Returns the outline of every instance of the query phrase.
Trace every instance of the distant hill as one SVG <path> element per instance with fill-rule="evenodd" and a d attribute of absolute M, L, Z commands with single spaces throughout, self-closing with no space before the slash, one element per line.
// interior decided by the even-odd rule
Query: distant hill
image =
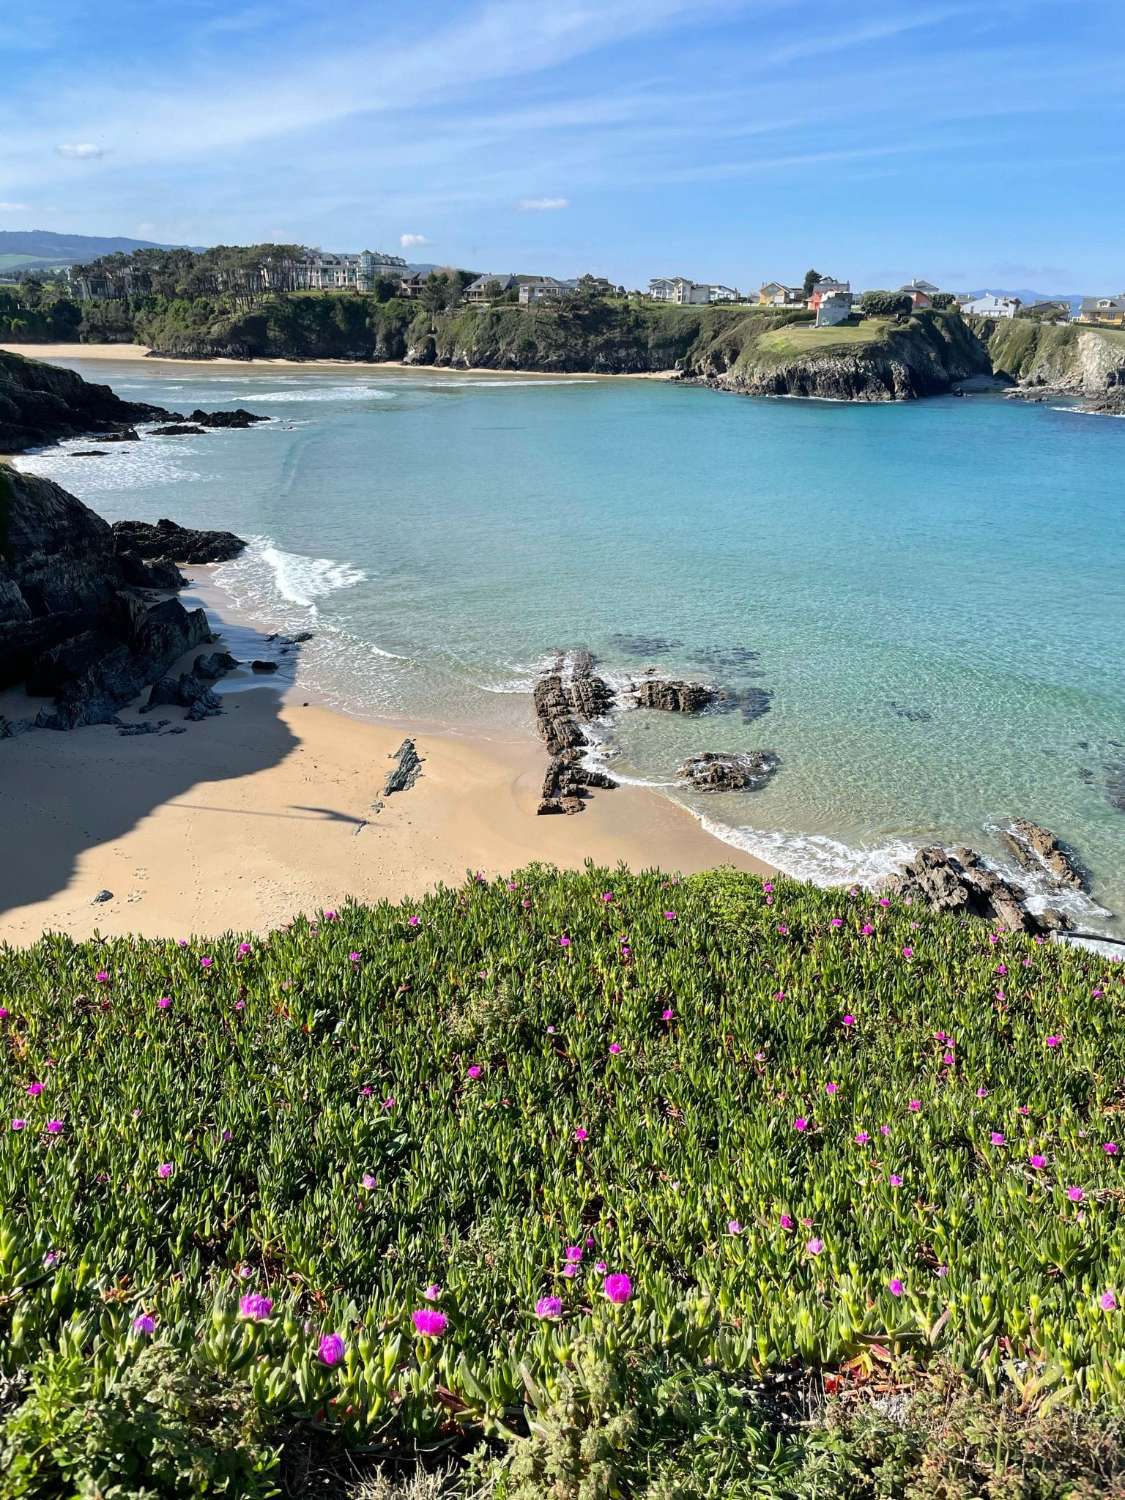
<path fill-rule="evenodd" d="M 40 230 L 25 231 L 0 231 L 0 270 L 10 271 L 40 267 L 46 268 L 88 261 L 104 255 L 120 252 L 128 253 L 142 249 L 165 249 L 182 247 L 126 237 L 107 237 L 66 234 Z"/>
<path fill-rule="evenodd" d="M 1007 289 L 991 287 L 974 291 L 970 294 L 973 298 L 988 295 L 993 295 L 1019 298 L 1024 305 L 1042 302 L 1064 302 L 1070 306 L 1072 315 L 1076 315 L 1085 293 L 1047 294 L 1029 289 Z"/>

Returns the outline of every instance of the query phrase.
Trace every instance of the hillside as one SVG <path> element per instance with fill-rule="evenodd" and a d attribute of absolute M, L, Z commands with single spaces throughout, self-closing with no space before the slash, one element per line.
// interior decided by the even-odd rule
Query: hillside
<path fill-rule="evenodd" d="M 1041 324 L 1022 319 L 969 319 L 981 338 L 985 340 L 994 371 L 1023 386 L 1042 387 L 1088 395 L 1101 394 L 1108 386 L 1125 385 L 1125 332 L 1070 323 L 1065 325 Z"/>
<path fill-rule="evenodd" d="M 690 878 L 534 869 L 402 905 L 326 912 L 266 937 L 76 943 L 50 934 L 28 951 L 1 950 L 5 1085 L 13 1122 L 0 1136 L 1 1466 L 13 1495 L 128 1493 L 142 1471 L 157 1494 L 265 1495 L 305 1471 L 351 1473 L 372 1459 L 455 1458 L 486 1437 L 475 1471 L 492 1497 L 702 1497 L 1117 1493 L 1125 1361 L 1118 1136 L 1125 1057 L 1119 975 L 1088 953 L 854 893 L 718 872 Z M 848 1402 L 810 1424 L 805 1400 L 814 1383 Z M 1045 1396 L 1075 1408 L 1062 1454 Z M 894 1392 L 893 1424 L 863 1397 Z"/>
<path fill-rule="evenodd" d="M 104 255 L 119 253 L 129 254 L 140 249 L 167 249 L 175 247 L 145 240 L 125 237 L 108 237 L 58 233 L 44 230 L 16 231 L 0 231 L 0 270 L 14 270 L 82 263 Z"/>

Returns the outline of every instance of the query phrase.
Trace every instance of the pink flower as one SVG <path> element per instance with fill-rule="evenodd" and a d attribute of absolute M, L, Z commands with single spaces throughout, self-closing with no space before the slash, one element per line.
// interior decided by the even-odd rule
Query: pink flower
<path fill-rule="evenodd" d="M 348 954 L 350 963 L 357 964 L 361 961 L 361 953 L 354 951 Z"/>
<path fill-rule="evenodd" d="M 155 1331 L 155 1320 L 152 1316 L 145 1314 L 140 1314 L 133 1319 L 132 1326 L 133 1330 L 139 1334 L 150 1335 Z"/>
<path fill-rule="evenodd" d="M 822 1240 L 816 1237 L 808 1239 L 806 1246 L 806 1250 L 810 1255 L 815 1256 L 819 1255 L 824 1248 Z"/>
<path fill-rule="evenodd" d="M 574 1131 L 574 1137 L 575 1141 L 581 1142 L 588 1139 L 588 1131 L 583 1127 L 577 1127 Z"/>
<path fill-rule="evenodd" d="M 674 1018 L 674 1011 L 671 1007 L 667 1007 L 662 1012 L 662 1019 L 668 1021 Z"/>
<path fill-rule="evenodd" d="M 328 922 L 334 922 L 338 920 L 338 912 L 334 910 L 329 910 L 324 913 L 324 920 Z"/>
<path fill-rule="evenodd" d="M 1117 1309 L 1117 1300 L 1113 1291 L 1105 1291 L 1099 1299 L 1101 1308 L 1106 1311 L 1112 1311 Z"/>
<path fill-rule="evenodd" d="M 902 1187 L 903 1179 L 901 1175 L 892 1172 L 889 1176 L 889 1185 L 894 1188 Z"/>
<path fill-rule="evenodd" d="M 408 925 L 412 927 L 416 927 L 420 925 L 421 919 L 419 915 L 415 914 L 410 916 L 408 919 Z"/>
<path fill-rule="evenodd" d="M 49 1134 L 58 1134 L 62 1132 L 63 1128 L 63 1121 L 56 1119 L 52 1119 L 47 1122 L 46 1129 Z"/>
<path fill-rule="evenodd" d="M 616 1055 L 622 1051 L 620 1045 L 615 1042 L 609 1045 L 609 1053 Z"/>
<path fill-rule="evenodd" d="M 774 891 L 774 887 L 773 883 L 768 881 L 763 883 L 763 891 L 767 893 L 771 893 Z"/>
<path fill-rule="evenodd" d="M 794 1226 L 794 1221 L 790 1215 L 782 1212 L 779 1216 L 779 1226 L 786 1230 L 791 1230 Z"/>
<path fill-rule="evenodd" d="M 872 935 L 875 929 L 873 925 L 869 923 L 864 923 L 861 929 L 861 935 L 868 936 Z"/>
<path fill-rule="evenodd" d="M 803 1132 L 807 1130 L 808 1126 L 808 1120 L 804 1117 L 797 1117 L 793 1123 L 793 1128 L 799 1132 Z"/>
<path fill-rule="evenodd" d="M 345 1353 L 345 1346 L 344 1341 L 338 1334 L 328 1334 L 321 1337 L 318 1348 L 318 1360 L 327 1367 L 333 1367 L 341 1362 Z"/>
<path fill-rule="evenodd" d="M 1002 963 L 995 966 L 995 972 L 1001 975 L 1006 975 L 1008 971 L 1007 966 Z"/>
<path fill-rule="evenodd" d="M 727 1228 L 729 1235 L 736 1236 L 742 1233 L 742 1227 L 740 1223 L 737 1219 L 732 1219 L 728 1221 Z"/>
<path fill-rule="evenodd" d="M 427 1338 L 438 1338 L 445 1332 L 448 1325 L 448 1319 L 445 1314 L 435 1309 L 426 1308 L 414 1310 L 411 1316 L 414 1328 L 418 1335 Z"/>
<path fill-rule="evenodd" d="M 784 924 L 778 924 L 777 929 L 776 929 L 779 935 L 788 935 L 789 928 Z"/>
<path fill-rule="evenodd" d="M 604 1275 L 607 1270 L 607 1263 L 603 1260 L 599 1260 L 595 1263 L 594 1268 L 595 1272 L 600 1275 Z"/>
<path fill-rule="evenodd" d="M 1005 1144 L 1005 1137 L 1003 1133 L 997 1131 L 993 1131 L 990 1137 L 991 1143 L 995 1146 L 1001 1146 Z"/>
<path fill-rule="evenodd" d="M 861 1131 L 856 1134 L 855 1139 L 857 1144 L 862 1145 L 867 1144 L 870 1138 L 868 1132 L 864 1131 Z"/>
<path fill-rule="evenodd" d="M 628 1301 L 632 1294 L 632 1284 L 628 1275 L 621 1273 L 614 1273 L 606 1277 L 603 1288 L 606 1298 L 616 1305 L 621 1305 Z"/>
<path fill-rule="evenodd" d="M 157 1002 L 157 1007 L 161 1009 L 168 1009 L 172 1003 L 171 997 L 166 995 L 159 998 Z"/>
<path fill-rule="evenodd" d="M 397 1100 L 392 1096 L 387 1096 L 382 1102 L 383 1109 L 389 1112 L 394 1110 Z"/>
<path fill-rule="evenodd" d="M 237 953 L 244 958 L 246 956 L 252 951 L 250 942 L 242 941 L 237 948 Z"/>
<path fill-rule="evenodd" d="M 835 1095 L 838 1091 L 838 1085 L 834 1082 L 830 1082 L 825 1085 L 825 1093 L 830 1096 Z"/>
<path fill-rule="evenodd" d="M 665 911 L 663 915 L 666 921 L 677 921 L 677 912 L 673 911 Z"/>
<path fill-rule="evenodd" d="M 249 1293 L 242 1296 L 239 1303 L 239 1312 L 242 1317 L 251 1321 L 263 1321 L 271 1317 L 273 1306 L 273 1300 L 265 1295 Z"/>
<path fill-rule="evenodd" d="M 1054 1035 L 1046 1037 L 1046 1044 L 1048 1048 L 1055 1048 L 1059 1046 L 1061 1042 L 1061 1037 Z"/>
<path fill-rule="evenodd" d="M 908 1107 L 911 1112 L 917 1112 L 921 1110 L 921 1101 L 917 1099 L 911 1099 L 908 1103 Z"/>
<path fill-rule="evenodd" d="M 601 898 L 604 903 L 612 903 L 614 900 L 614 896 L 612 892 L 603 892 Z"/>
<path fill-rule="evenodd" d="M 205 956 L 200 959 L 201 968 L 208 969 L 213 966 L 213 957 Z"/>
<path fill-rule="evenodd" d="M 982 1086 L 977 1089 L 976 1094 L 977 1097 L 982 1099 L 989 1096 L 989 1090 L 985 1087 Z"/>
<path fill-rule="evenodd" d="M 36 1097 L 42 1093 L 44 1085 L 40 1082 L 32 1082 L 26 1086 L 26 1091 L 29 1096 Z"/>
<path fill-rule="evenodd" d="M 565 1251 L 565 1257 L 568 1262 L 575 1263 L 579 1262 L 582 1258 L 583 1254 L 583 1246 L 572 1245 L 567 1247 Z"/>
<path fill-rule="evenodd" d="M 1085 1195 L 1083 1188 L 1076 1186 L 1069 1186 L 1067 1189 L 1067 1195 L 1070 1201 L 1077 1203 L 1082 1201 Z"/>
<path fill-rule="evenodd" d="M 914 951 L 912 947 L 908 946 L 903 946 L 902 953 L 903 957 L 908 959 L 913 957 Z"/>
<path fill-rule="evenodd" d="M 833 917 L 830 924 L 832 928 L 837 929 L 843 927 L 843 919 L 838 917 Z"/>
<path fill-rule="evenodd" d="M 1104 1153 L 1110 1156 L 1115 1156 L 1118 1152 L 1118 1145 L 1114 1142 L 1104 1142 L 1102 1148 Z"/>
<path fill-rule="evenodd" d="M 174 1168 L 172 1162 L 164 1162 L 159 1165 L 157 1169 L 157 1176 L 162 1179 L 167 1179 L 172 1175 Z"/>
<path fill-rule="evenodd" d="M 849 1013 L 843 1016 L 841 1024 L 846 1027 L 851 1027 L 856 1024 L 854 1016 Z"/>
<path fill-rule="evenodd" d="M 539 1298 L 535 1305 L 536 1316 L 544 1320 L 550 1320 L 557 1319 L 561 1316 L 563 1307 L 562 1300 L 554 1296 L 546 1296 Z"/>
<path fill-rule="evenodd" d="M 889 899 L 884 897 L 879 899 L 879 906 L 885 909 L 889 908 L 891 903 Z"/>
<path fill-rule="evenodd" d="M 885 1138 L 891 1135 L 891 1128 L 889 1124 L 882 1124 L 880 1127 L 880 1132 Z"/>
<path fill-rule="evenodd" d="M 442 1285 L 435 1283 L 431 1283 L 422 1292 L 423 1297 L 428 1301 L 435 1301 L 440 1298 L 442 1291 Z"/>
<path fill-rule="evenodd" d="M 110 982 L 110 976 L 108 972 L 104 970 L 99 970 L 95 975 L 95 982 L 102 984 L 106 984 Z"/>
<path fill-rule="evenodd" d="M 480 1066 L 474 1064 L 467 1069 L 467 1076 L 471 1079 L 476 1079 L 480 1077 L 482 1070 Z"/>
<path fill-rule="evenodd" d="M 559 945 L 564 948 L 571 946 L 571 940 L 569 936 L 565 934 L 562 934 L 559 939 Z"/>
<path fill-rule="evenodd" d="M 7 1019 L 10 1013 L 6 1006 L 0 1006 L 0 1020 Z"/>
<path fill-rule="evenodd" d="M 890 1292 L 897 1298 L 901 1296 L 905 1289 L 903 1281 L 898 1278 L 892 1278 L 888 1284 Z"/>
<path fill-rule="evenodd" d="M 1043 1168 L 1046 1164 L 1046 1157 L 1040 1154 L 1034 1154 L 1029 1157 L 1029 1162 L 1032 1168 L 1037 1169 Z"/>
<path fill-rule="evenodd" d="M 14 1131 L 22 1131 L 26 1126 L 26 1120 L 22 1118 L 12 1118 L 10 1128 Z"/>
<path fill-rule="evenodd" d="M 365 1172 L 361 1178 L 361 1183 L 362 1187 L 368 1190 L 374 1189 L 377 1185 L 377 1180 L 375 1176 L 369 1172 Z"/>

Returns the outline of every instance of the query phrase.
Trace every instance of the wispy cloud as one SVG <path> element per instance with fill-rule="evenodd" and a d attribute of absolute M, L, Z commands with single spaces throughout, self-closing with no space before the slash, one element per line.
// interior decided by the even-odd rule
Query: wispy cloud
<path fill-rule="evenodd" d="M 105 148 L 89 142 L 79 143 L 63 143 L 56 147 L 57 154 L 65 158 L 83 160 L 100 158 L 105 155 Z"/>
<path fill-rule="evenodd" d="M 569 199 L 562 197 L 551 197 L 531 197 L 519 199 L 518 206 L 519 211 L 527 213 L 558 211 L 569 207 Z"/>
<path fill-rule="evenodd" d="M 427 246 L 433 242 L 425 235 L 418 233 L 404 233 L 400 235 L 399 243 L 402 249 L 410 249 Z"/>
<path fill-rule="evenodd" d="M 30 211 L 30 205 L 25 203 L 6 201 L 0 201 L 0 213 L 22 213 Z"/>

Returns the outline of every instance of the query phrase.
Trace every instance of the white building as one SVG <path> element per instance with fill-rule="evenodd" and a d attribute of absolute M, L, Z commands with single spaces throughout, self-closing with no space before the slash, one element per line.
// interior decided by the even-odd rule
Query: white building
<path fill-rule="evenodd" d="M 712 284 L 707 287 L 710 294 L 709 301 L 713 303 L 718 302 L 736 302 L 740 300 L 740 294 L 736 289 L 721 285 Z"/>
<path fill-rule="evenodd" d="M 959 303 L 961 312 L 972 315 L 999 318 L 1013 318 L 1021 305 L 1019 298 L 987 294 L 980 297 Z"/>
<path fill-rule="evenodd" d="M 362 291 L 371 290 L 378 278 L 388 277 L 397 281 L 405 275 L 407 264 L 404 258 L 366 250 L 356 254 L 335 254 L 315 251 L 299 262 L 296 268 L 297 285 L 304 288 L 326 290 L 353 289 Z"/>
<path fill-rule="evenodd" d="M 710 285 L 697 283 L 686 277 L 657 277 L 649 281 L 649 296 L 655 300 L 679 305 L 692 304 L 706 304 L 712 300 Z"/>
<path fill-rule="evenodd" d="M 850 291 L 836 291 L 822 294 L 816 310 L 816 327 L 826 327 L 838 325 L 851 317 L 853 298 Z"/>

